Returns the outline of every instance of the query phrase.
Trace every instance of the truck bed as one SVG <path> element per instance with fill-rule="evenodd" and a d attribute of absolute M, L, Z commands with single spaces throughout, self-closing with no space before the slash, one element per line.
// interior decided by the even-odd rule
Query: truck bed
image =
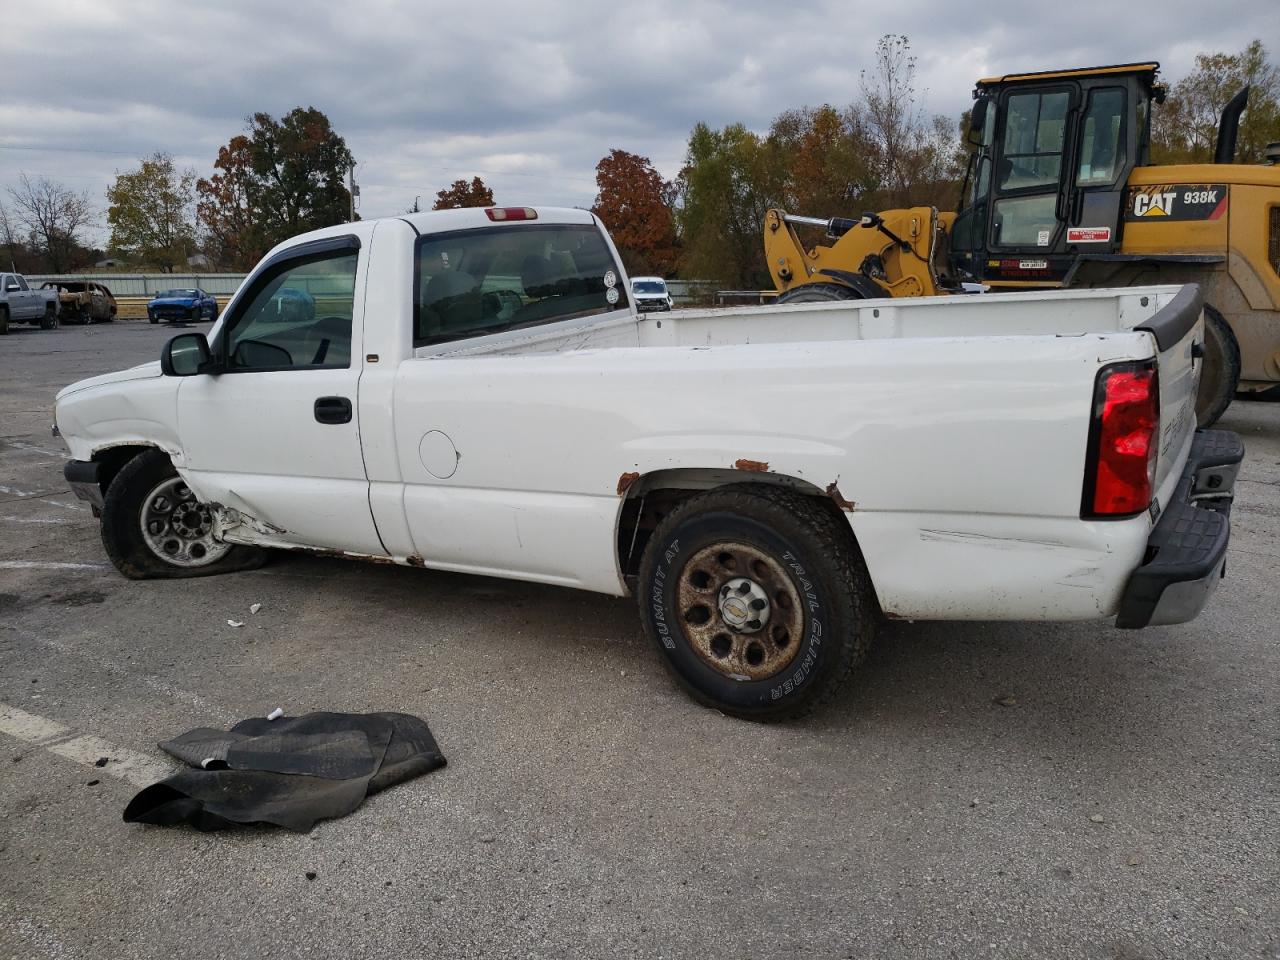
<path fill-rule="evenodd" d="M 420 348 L 417 356 L 466 356 L 547 353 L 614 347 L 695 347 L 897 339 L 1029 336 L 1072 336 L 1131 332 L 1173 299 L 1180 286 L 1127 287 L 1124 291 L 1093 289 L 1045 293 L 1041 291 L 987 296 L 975 294 L 907 300 L 897 299 L 679 310 L 657 316 L 590 318 L 546 328 L 516 329 L 487 337 Z"/>

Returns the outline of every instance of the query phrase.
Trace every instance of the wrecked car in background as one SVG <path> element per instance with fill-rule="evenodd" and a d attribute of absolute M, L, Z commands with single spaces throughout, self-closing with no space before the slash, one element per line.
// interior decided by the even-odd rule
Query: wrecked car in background
<path fill-rule="evenodd" d="M 1195 430 L 1194 403 L 1204 343 L 1201 295 L 1195 285 L 802 304 L 640 315 L 610 237 L 592 213 L 565 208 L 455 209 L 335 226 L 280 244 L 253 270 L 208 336 L 194 331 L 170 339 L 158 362 L 72 384 L 57 394 L 56 426 L 72 451 L 65 477 L 100 516 L 105 552 L 126 577 L 167 578 L 250 569 L 274 548 L 526 580 L 637 598 L 642 623 L 671 674 L 701 702 L 749 719 L 795 716 L 829 700 L 865 654 L 879 618 L 1054 621 L 1113 617 L 1120 628 L 1185 622 L 1198 615 L 1224 573 L 1232 489 L 1244 449 L 1235 433 Z M 281 290 L 308 289 L 314 315 L 281 323 Z"/>
<path fill-rule="evenodd" d="M 41 289 L 56 291 L 58 301 L 58 314 L 61 322 L 86 324 L 96 322 L 112 322 L 118 314 L 118 307 L 115 297 L 105 285 L 91 281 L 59 281 L 45 281 Z"/>

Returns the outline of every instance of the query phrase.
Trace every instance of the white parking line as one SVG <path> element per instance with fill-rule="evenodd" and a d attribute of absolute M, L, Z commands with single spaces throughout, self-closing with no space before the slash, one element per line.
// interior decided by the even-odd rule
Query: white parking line
<path fill-rule="evenodd" d="M 73 504 L 44 498 L 42 492 L 25 491 L 0 484 L 0 493 L 12 495 L 16 497 L 78 511 L 88 509 L 78 504 Z"/>
<path fill-rule="evenodd" d="M 85 563 L 41 561 L 0 560 L 0 569 L 29 569 L 52 570 L 89 570 L 108 569 L 108 565 L 101 563 Z"/>
<path fill-rule="evenodd" d="M 3 443 L 8 446 L 15 449 L 63 458 L 67 457 L 67 452 L 52 450 L 21 441 L 5 440 Z"/>
<path fill-rule="evenodd" d="M 70 733 L 70 729 L 59 723 L 28 713 L 0 702 L 0 732 L 29 743 L 38 744 L 57 739 Z"/>
<path fill-rule="evenodd" d="M 61 525 L 74 523 L 75 521 L 65 518 L 24 517 L 8 516 L 1 518 L 8 522 L 24 524 L 54 524 Z"/>
<path fill-rule="evenodd" d="M 52 753 L 79 763 L 140 787 L 145 787 L 171 776 L 172 768 L 162 761 L 116 745 L 97 736 L 83 735 L 67 741 L 46 747 Z M 108 763 L 99 769 L 95 764 L 102 757 L 108 757 Z"/>
<path fill-rule="evenodd" d="M 73 735 L 75 731 L 60 723 L 0 702 L 0 733 L 42 748 L 56 755 L 76 762 L 96 771 L 142 788 L 172 775 L 173 766 L 159 759 L 117 745 L 102 738 L 90 735 Z M 108 762 L 99 768 L 98 763 L 104 756 Z"/>

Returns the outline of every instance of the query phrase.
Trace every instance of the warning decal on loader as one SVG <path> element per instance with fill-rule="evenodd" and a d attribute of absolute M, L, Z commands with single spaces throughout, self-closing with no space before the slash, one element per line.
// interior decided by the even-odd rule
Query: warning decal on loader
<path fill-rule="evenodd" d="M 1133 187 L 1129 189 L 1125 213 L 1125 221 L 1150 221 L 1157 220 L 1180 221 L 1217 220 L 1225 214 L 1227 209 L 1227 186 L 1223 184 L 1179 184 Z"/>

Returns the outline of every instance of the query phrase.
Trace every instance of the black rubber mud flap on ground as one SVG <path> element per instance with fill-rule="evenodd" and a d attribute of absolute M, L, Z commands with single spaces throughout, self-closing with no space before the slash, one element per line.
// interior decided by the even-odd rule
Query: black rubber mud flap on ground
<path fill-rule="evenodd" d="M 142 790 L 127 804 L 124 821 L 164 825 L 186 823 L 205 831 L 252 823 L 274 824 L 298 832 L 307 832 L 320 820 L 341 817 L 355 810 L 366 796 L 437 769 L 446 763 L 425 721 L 400 713 L 346 714 L 318 712 L 295 718 L 282 717 L 274 721 L 258 718 L 242 721 L 229 731 L 200 728 L 160 744 L 161 749 L 194 767 Z"/>

